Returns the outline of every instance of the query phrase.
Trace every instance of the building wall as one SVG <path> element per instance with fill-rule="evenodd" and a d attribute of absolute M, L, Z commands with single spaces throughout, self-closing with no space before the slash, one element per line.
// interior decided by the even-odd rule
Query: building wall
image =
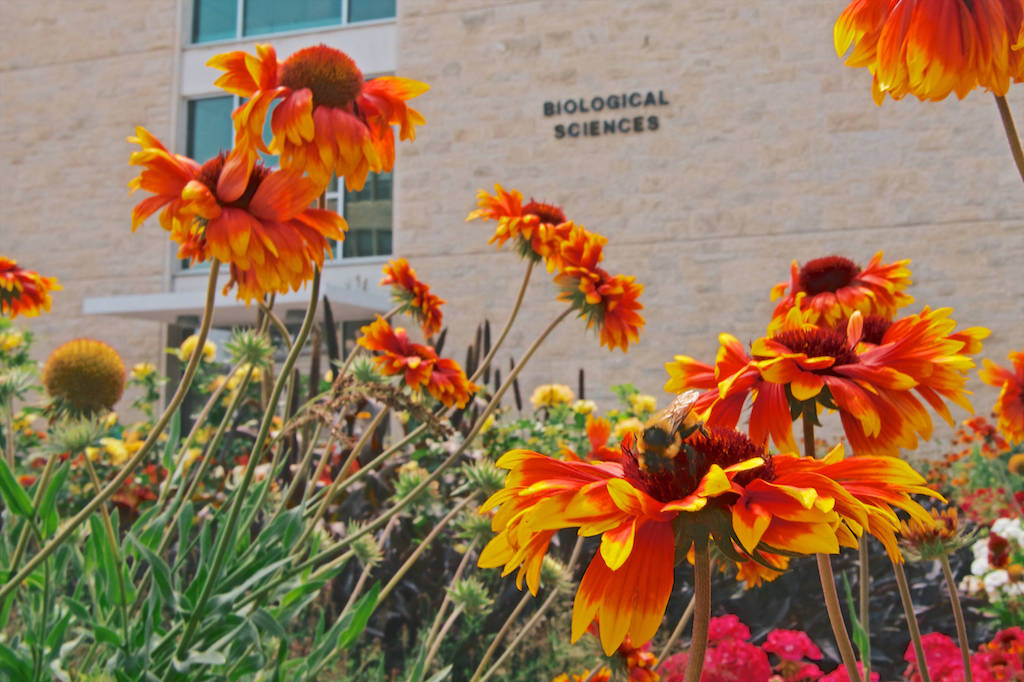
<path fill-rule="evenodd" d="M 52 312 L 23 322 L 37 334 L 36 354 L 41 360 L 56 346 L 74 337 L 89 336 L 112 344 L 129 363 L 157 358 L 163 346 L 162 326 L 154 322 L 82 315 L 82 299 L 91 296 L 162 291 L 169 253 L 166 236 L 155 222 L 131 235 L 130 216 L 134 201 L 128 197 L 127 183 L 137 173 L 127 164 L 131 146 L 124 140 L 140 124 L 166 140 L 171 128 L 173 60 L 177 13 L 175 1 L 145 0 L 112 3 L 75 0 L 3 3 L 0 19 L 0 145 L 0 205 L 4 206 L 0 227 L 0 251 L 23 266 L 59 278 L 64 290 L 54 293 Z"/>
<path fill-rule="evenodd" d="M 888 259 L 913 258 L 915 306 L 953 306 L 962 325 L 983 325 L 993 329 L 984 354 L 999 361 L 1023 343 L 1024 280 L 1017 273 L 1024 251 L 1024 198 L 992 97 L 979 90 L 961 102 L 888 101 L 881 109 L 871 101 L 869 73 L 844 66 L 832 47 L 832 26 L 845 1 L 795 0 L 696 2 L 588 0 L 480 2 L 423 0 L 400 5 L 398 73 L 427 81 L 432 89 L 417 102 L 427 121 L 415 143 L 401 153 L 402 222 L 396 232 L 397 247 L 450 303 L 447 311 L 459 345 L 485 315 L 494 323 L 504 320 L 523 269 L 516 257 L 486 244 L 492 225 L 462 222 L 480 188 L 491 190 L 495 182 L 563 206 L 567 216 L 610 238 L 605 250 L 608 271 L 635 274 L 644 285 L 646 329 L 629 355 L 604 350 L 577 319 L 564 322 L 523 377 L 525 387 L 552 380 L 574 385 L 578 367 L 586 367 L 588 390 L 607 398 L 609 385 L 629 381 L 663 398 L 664 363 L 678 353 L 713 361 L 719 332 L 730 332 L 745 342 L 761 335 L 771 311 L 769 287 L 788 277 L 790 263 L 839 252 L 863 264 L 880 249 Z M 553 124 L 609 118 L 603 114 L 544 117 L 543 102 L 634 91 L 663 90 L 669 105 L 636 112 L 658 114 L 660 127 L 654 132 L 555 139 Z M 526 314 L 510 341 L 516 355 L 560 309 L 548 276 L 535 273 Z M 973 379 L 981 412 L 986 412 L 997 394 Z M 1010 89 L 1010 106 L 1024 118 L 1024 90 Z"/>
<path fill-rule="evenodd" d="M 879 249 L 890 259 L 913 258 L 915 305 L 953 306 L 960 323 L 993 329 L 984 354 L 1001 362 L 1009 350 L 1021 348 L 1024 281 L 1016 272 L 1024 254 L 1024 198 L 990 94 L 975 91 L 965 101 L 872 103 L 869 73 L 844 67 L 832 48 L 832 26 L 845 1 L 791 0 L 698 2 L 583 0 L 403 0 L 398 7 L 395 73 L 428 82 L 432 89 L 413 103 L 428 118 L 413 144 L 400 143 L 396 171 L 395 247 L 449 304 L 445 310 L 451 333 L 444 352 L 458 358 L 485 316 L 496 332 L 507 315 L 524 270 L 514 253 L 486 245 L 492 225 L 463 222 L 478 190 L 498 183 L 564 206 L 567 216 L 608 237 L 606 268 L 636 275 L 644 285 L 646 329 L 628 354 L 606 351 L 578 320 L 568 319 L 552 335 L 522 379 L 524 391 L 541 382 L 575 383 L 579 367 L 586 367 L 588 394 L 610 404 L 608 386 L 628 381 L 663 398 L 664 363 L 680 353 L 712 361 L 720 331 L 749 341 L 761 334 L 771 310 L 769 287 L 788 276 L 789 262 L 840 252 L 863 264 Z M 4 4 L 0 31 L 0 114 L 0 200 L 5 209 L 0 250 L 63 282 L 52 313 L 30 322 L 40 339 L 40 356 L 70 336 L 89 335 L 111 342 L 130 361 L 158 356 L 165 340 L 157 323 L 81 315 L 83 297 L 165 291 L 169 253 L 165 236 L 154 222 L 130 235 L 126 136 L 141 122 L 163 139 L 173 138 L 173 109 L 181 103 L 174 77 L 179 12 L 172 0 L 108 3 L 64 1 Z M 604 114 L 544 116 L 544 102 L 649 90 L 662 92 L 667 104 L 635 112 L 659 117 L 657 131 L 555 139 L 554 125 L 613 118 Z M 502 356 L 503 371 L 561 309 L 547 273 L 534 272 L 525 308 Z M 980 411 L 986 412 L 996 394 L 974 380 Z M 1024 116 L 1024 92 L 1018 86 L 1007 96 L 1014 111 Z"/>

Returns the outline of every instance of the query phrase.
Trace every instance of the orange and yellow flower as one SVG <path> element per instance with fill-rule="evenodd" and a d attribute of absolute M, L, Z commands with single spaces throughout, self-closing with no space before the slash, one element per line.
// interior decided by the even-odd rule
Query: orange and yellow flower
<path fill-rule="evenodd" d="M 469 381 L 457 362 L 447 358 L 439 358 L 433 347 L 411 342 L 403 328 L 393 328 L 383 317 L 378 316 L 374 322 L 360 329 L 363 335 L 357 340 L 358 344 L 370 350 L 383 353 L 373 358 L 378 370 L 385 376 L 401 375 L 411 390 L 418 392 L 424 388 L 437 400 L 448 406 L 464 407 L 473 393 L 480 387 Z"/>
<path fill-rule="evenodd" d="M 638 457 L 632 449 L 632 436 L 624 440 L 620 462 L 567 462 L 526 450 L 510 451 L 497 462 L 509 471 L 504 488 L 486 501 L 480 512 L 495 510 L 491 525 L 497 534 L 480 554 L 480 567 L 503 567 L 503 575 L 517 570 L 517 584 L 521 589 L 523 578 L 534 595 L 538 589 L 541 562 L 556 530 L 578 526 L 580 536 L 602 536 L 599 550 L 590 563 L 577 592 L 572 619 L 572 641 L 577 640 L 597 616 L 602 645 L 608 656 L 629 636 L 636 644 L 650 641 L 659 626 L 672 586 L 676 556 L 685 556 L 689 543 L 713 541 L 727 555 L 762 561 L 761 552 L 838 553 L 840 545 L 856 547 L 856 539 L 865 528 L 887 542 L 899 527 L 893 505 L 919 516 L 927 513 L 908 498 L 908 493 L 926 491 L 921 478 L 901 460 L 865 457 L 845 459 L 839 446 L 824 460 L 788 455 L 769 455 L 740 433 L 714 427 L 691 434 L 677 458 Z"/>
<path fill-rule="evenodd" d="M 440 306 L 447 301 L 430 292 L 430 287 L 417 278 L 415 272 L 404 257 L 387 262 L 383 269 L 385 277 L 380 281 L 381 286 L 389 285 L 393 287 L 393 299 L 403 306 L 402 311 L 408 311 L 421 325 L 424 335 L 428 337 L 440 331 L 443 317 Z"/>
<path fill-rule="evenodd" d="M 393 168 L 395 147 L 392 125 L 400 125 L 400 140 L 414 140 L 416 126 L 424 123 L 424 118 L 405 101 L 426 92 L 429 86 L 414 80 L 396 77 L 380 77 L 367 81 L 350 57 L 341 51 L 321 44 L 299 50 L 282 62 L 278 62 L 275 49 L 269 45 L 256 45 L 256 56 L 240 51 L 215 55 L 206 64 L 226 72 L 215 81 L 216 86 L 248 100 L 233 113 L 236 134 L 235 147 L 226 169 L 229 176 L 250 174 L 259 151 L 280 154 L 280 167 L 308 173 L 320 193 L 326 187 L 332 175 L 343 176 L 348 190 L 361 190 L 369 172 L 389 171 Z M 281 98 L 271 117 L 272 140 L 268 146 L 262 136 L 269 105 Z"/>
<path fill-rule="evenodd" d="M 1020 80 L 1024 66 L 1024 54 L 1021 50 L 1021 33 L 1024 26 L 1024 1 L 1015 0 L 853 0 L 836 22 L 834 29 L 835 48 L 840 57 L 854 46 L 846 62 L 850 67 L 866 67 L 873 76 L 872 93 L 875 102 L 881 106 L 887 93 L 897 101 L 909 93 L 923 100 L 939 101 L 954 91 L 960 100 L 979 85 L 998 95 L 1006 95 L 1011 79 Z"/>
<path fill-rule="evenodd" d="M 1024 442 L 1024 352 L 1010 352 L 1008 356 L 1012 366 L 1012 370 L 1000 366 L 988 359 L 983 359 L 983 367 L 979 372 L 980 379 L 987 384 L 1000 388 L 1000 393 L 993 409 L 998 419 L 997 426 L 1004 437 L 1012 443 Z"/>
<path fill-rule="evenodd" d="M 801 413 L 804 402 L 813 401 L 816 410 L 822 407 L 838 411 L 854 453 L 898 456 L 899 448 L 916 449 L 919 437 L 929 439 L 933 424 L 921 398 L 951 424 L 953 420 L 944 399 L 971 411 L 965 387 L 967 370 L 974 365 L 967 353 L 978 350 L 987 330 L 974 327 L 957 332 L 948 308 L 911 315 L 889 324 L 886 320 L 872 326 L 872 338 L 866 338 L 863 317 L 857 310 L 842 331 L 809 323 L 812 312 L 793 307 L 774 334 L 754 341 L 750 356 L 735 338 L 724 334 L 711 384 L 711 368 L 682 355 L 667 365 L 671 378 L 665 389 L 676 391 L 697 388 L 703 391 L 695 406 L 703 411 L 709 424 L 735 427 L 747 398 L 751 398 L 749 433 L 754 442 L 765 442 L 769 436 L 781 450 L 796 450 L 792 429 L 793 415 Z"/>
<path fill-rule="evenodd" d="M 189 158 L 171 153 L 149 132 L 139 126 L 128 142 L 140 144 L 141 150 L 132 153 L 130 163 L 144 168 L 128 185 L 133 190 L 142 189 L 155 195 L 141 201 L 133 210 L 132 231 L 161 208 L 160 223 L 180 247 L 178 256 L 201 262 L 212 257 L 229 264 L 231 278 L 224 291 L 237 284 L 238 299 L 250 301 L 274 291 L 282 293 L 298 289 L 314 275 L 313 265 L 321 267 L 331 239 L 342 241 L 347 225 L 335 212 L 308 207 L 320 191 L 311 180 L 294 171 L 272 171 L 261 164 L 254 165 L 247 174 L 230 176 L 225 170 L 226 160 L 222 153 L 201 165 Z"/>
<path fill-rule="evenodd" d="M 781 299 L 774 310 L 769 332 L 780 326 L 788 311 L 795 306 L 807 313 L 806 321 L 823 326 L 833 326 L 849 318 L 857 310 L 866 316 L 879 315 L 892 319 L 898 309 L 913 302 L 913 297 L 903 292 L 910 284 L 909 258 L 886 264 L 882 263 L 883 252 L 877 252 L 866 267 L 862 268 L 849 259 L 836 255 L 810 260 L 800 267 L 795 260 L 791 266 L 790 282 L 781 282 L 774 286 L 771 293 L 772 301 Z"/>
<path fill-rule="evenodd" d="M 568 220 L 560 206 L 531 200 L 524 205 L 522 193 L 516 190 L 506 191 L 500 184 L 496 184 L 494 197 L 483 190 L 478 191 L 478 208 L 467 215 L 466 222 L 480 218 L 497 221 L 496 231 L 488 243 L 497 242 L 499 250 L 508 240 L 514 240 L 520 255 L 534 261 L 543 261 L 548 271 L 553 272 L 561 268 L 561 245 L 575 225 Z M 602 244 L 606 241 L 603 237 L 599 237 Z"/>
<path fill-rule="evenodd" d="M 17 265 L 16 261 L 0 256 L 0 314 L 13 318 L 20 314 L 30 317 L 36 316 L 42 311 L 49 311 L 51 306 L 50 292 L 62 289 L 56 278 L 40 276 L 37 272 L 25 269 Z"/>
<path fill-rule="evenodd" d="M 567 447 L 563 447 L 562 454 L 567 460 L 584 461 L 617 461 L 619 457 L 619 449 L 608 446 L 608 442 L 612 429 L 611 422 L 607 419 L 588 414 L 586 418 L 585 430 L 592 449 L 582 457 Z"/>
<path fill-rule="evenodd" d="M 559 300 L 566 301 L 587 321 L 587 328 L 597 327 L 601 344 L 613 350 L 617 347 L 627 352 L 629 344 L 637 342 L 645 320 L 639 312 L 644 306 L 638 301 L 644 286 L 635 281 L 635 277 L 620 274 L 612 275 L 596 265 L 602 258 L 602 246 L 607 241 L 604 237 L 589 232 L 580 226 L 574 225 L 561 245 L 561 267 L 554 280 L 560 287 Z"/>

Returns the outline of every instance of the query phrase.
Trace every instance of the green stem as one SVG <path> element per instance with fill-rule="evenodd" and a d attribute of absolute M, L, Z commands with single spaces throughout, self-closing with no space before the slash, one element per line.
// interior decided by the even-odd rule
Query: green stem
<path fill-rule="evenodd" d="M 480 363 L 470 380 L 471 382 L 475 382 L 484 372 L 491 362 L 506 338 L 519 311 L 528 287 L 534 263 L 533 261 L 528 261 L 526 271 L 512 309 L 502 330 L 486 356 Z"/>
<path fill-rule="evenodd" d="M 859 619 L 866 638 L 870 644 L 870 627 L 869 623 L 870 613 L 870 578 L 868 544 L 868 534 L 861 536 L 858 547 L 859 559 Z M 865 660 L 863 682 L 870 682 L 870 667 Z M 866 652 L 861 652 L 862 662 Z"/>
<path fill-rule="evenodd" d="M 914 612 L 912 600 L 902 562 L 893 562 L 894 570 L 898 588 L 909 631 L 913 645 L 917 662 L 917 666 L 922 682 L 930 682 L 930 678 L 917 619 Z"/>
<path fill-rule="evenodd" d="M 447 590 L 433 622 L 427 636 L 424 641 L 424 647 L 429 650 L 431 644 L 434 640 L 448 607 L 452 601 L 450 589 Z M 477 543 L 475 538 L 466 549 L 462 558 L 449 584 L 449 588 L 454 587 L 461 578 L 469 563 L 469 560 L 472 555 Z M 428 669 L 425 664 L 423 670 Z"/>
<path fill-rule="evenodd" d="M 512 641 L 502 654 L 486 672 L 481 676 L 479 670 L 483 666 L 479 666 L 471 682 L 484 682 L 497 672 L 510 655 L 540 621 L 559 595 L 561 591 L 556 584 L 549 595 Z M 566 574 L 572 575 L 583 544 L 583 536 L 577 538 L 572 554 L 566 568 Z"/>
<path fill-rule="evenodd" d="M 331 556 L 337 551 L 347 546 L 360 537 L 381 527 L 394 515 L 399 513 L 407 506 L 425 489 L 444 474 L 447 469 L 459 460 L 478 434 L 487 418 L 496 408 L 504 394 L 508 391 L 519 374 L 552 331 L 574 310 L 570 307 L 558 315 L 545 329 L 527 350 L 519 362 L 493 396 L 462 443 L 427 477 L 389 510 L 354 534 L 342 539 L 308 561 L 316 561 L 322 558 Z"/>
<path fill-rule="evenodd" d="M 441 644 L 447 634 L 457 619 L 463 612 L 462 606 L 457 606 L 445 622 L 429 650 L 423 664 L 422 673 L 426 674 L 432 662 L 439 650 Z"/>
<path fill-rule="evenodd" d="M 13 575 L 23 555 L 27 545 L 29 534 L 32 529 L 41 500 L 52 475 L 55 462 L 59 455 L 56 451 L 52 451 L 47 460 L 32 499 L 33 513 L 31 520 L 25 522 L 20 533 L 10 565 L 8 574 Z"/>
<path fill-rule="evenodd" d="M 358 580 L 340 614 L 343 615 L 353 607 L 369 579 L 375 566 L 372 562 L 365 564 Z M 377 542 L 378 546 L 384 545 L 397 522 L 400 518 L 396 516 L 392 518 L 388 525 L 382 531 L 381 536 Z"/>
<path fill-rule="evenodd" d="M 694 607 L 693 626 L 690 647 L 688 652 L 684 682 L 700 682 L 708 643 L 711 602 L 710 554 L 707 539 L 702 541 L 694 543 Z"/>
<path fill-rule="evenodd" d="M 532 597 L 528 590 L 523 595 L 518 603 L 506 620 L 495 636 L 475 670 L 471 679 L 474 682 L 478 680 L 506 635 L 516 621 L 518 617 Z"/>
<path fill-rule="evenodd" d="M 296 490 L 308 470 L 310 464 L 324 425 L 323 421 L 318 421 L 306 445 L 305 451 L 299 465 L 293 474 L 291 482 L 282 497 L 279 505 L 272 518 L 275 519 L 283 513 Z M 328 444 L 325 448 L 325 455 L 329 453 L 330 445 L 334 440 L 329 436 Z M 341 417 L 340 411 L 333 424 L 337 425 Z M 310 483 L 314 484 L 318 480 L 315 476 Z"/>
<path fill-rule="evenodd" d="M 1004 96 L 995 95 L 995 98 L 1016 168 L 1024 181 L 1024 150 L 1022 150 L 1020 139 L 1013 121 L 1012 116 Z"/>
<path fill-rule="evenodd" d="M 123 640 L 124 653 L 129 656 L 129 626 L 127 606 L 127 592 L 124 577 L 124 566 L 117 538 L 114 532 L 112 521 L 106 503 L 99 506 L 106 536 L 114 559 L 120 598 L 117 605 L 121 616 L 124 642 Z M 86 454 L 83 458 L 88 474 L 95 489 L 100 490 L 101 484 L 91 460 Z"/>
<path fill-rule="evenodd" d="M 203 616 L 206 603 L 214 591 L 229 550 L 233 545 L 236 527 L 244 499 L 267 438 L 280 395 L 312 327 L 319 295 L 321 271 L 316 267 L 311 285 L 311 296 L 304 320 L 278 376 L 267 402 L 267 407 L 241 483 L 234 493 L 226 524 L 219 536 L 213 562 L 193 611 L 174 655 L 176 660 L 181 661 Z M 169 679 L 173 674 L 174 669 L 171 665 L 163 679 Z"/>
<path fill-rule="evenodd" d="M 8 466 L 13 475 L 16 461 L 15 448 L 15 437 L 13 421 L 13 412 L 14 408 L 13 401 L 13 395 L 7 398 L 4 410 L 5 422 L 4 426 L 7 444 L 6 447 L 6 455 Z"/>
<path fill-rule="evenodd" d="M 383 602 L 390 593 L 400 582 L 441 531 L 462 509 L 474 499 L 475 495 L 471 494 L 462 500 L 454 507 L 434 526 L 430 532 L 419 544 L 415 550 L 395 573 L 390 580 L 380 592 L 377 601 L 378 605 Z"/>
<path fill-rule="evenodd" d="M 970 650 L 964 616 L 957 588 L 948 558 L 948 553 L 943 552 L 940 559 L 954 615 L 962 660 L 965 682 L 972 682 L 972 674 L 970 664 Z"/>
<path fill-rule="evenodd" d="M 19 586 L 29 575 L 73 534 L 81 524 L 85 522 L 96 509 L 120 489 L 125 480 L 132 476 L 138 465 L 147 457 L 175 412 L 179 407 L 194 378 L 212 320 L 212 314 L 216 292 L 216 284 L 220 263 L 217 259 L 212 259 L 210 269 L 204 313 L 198 336 L 197 344 L 187 365 L 182 380 L 164 412 L 137 453 L 127 461 L 121 470 L 107 485 L 58 531 L 56 535 L 35 555 L 28 561 L 23 569 L 0 588 L 0 599 L 4 598 Z"/>
<path fill-rule="evenodd" d="M 675 628 L 661 649 L 658 655 L 658 660 L 663 662 L 668 655 L 673 645 L 677 642 L 685 628 L 693 616 L 695 605 L 695 595 L 690 600 Z"/>

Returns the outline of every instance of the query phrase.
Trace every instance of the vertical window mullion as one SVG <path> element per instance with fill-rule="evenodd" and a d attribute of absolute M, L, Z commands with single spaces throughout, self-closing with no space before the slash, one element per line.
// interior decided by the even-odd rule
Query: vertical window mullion
<path fill-rule="evenodd" d="M 348 6 L 349 0 L 341 0 L 341 25 L 346 25 L 349 23 L 348 18 Z"/>
<path fill-rule="evenodd" d="M 236 19 L 236 39 L 241 39 L 244 34 L 244 22 L 245 0 L 237 0 Z"/>

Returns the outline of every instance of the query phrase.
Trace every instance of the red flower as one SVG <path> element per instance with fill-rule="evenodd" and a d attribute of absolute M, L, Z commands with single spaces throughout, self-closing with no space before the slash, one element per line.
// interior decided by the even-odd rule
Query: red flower
<path fill-rule="evenodd" d="M 432 347 L 410 342 L 404 328 L 393 328 L 382 316 L 378 316 L 374 322 L 360 329 L 363 335 L 358 340 L 358 344 L 370 350 L 384 353 L 373 358 L 379 372 L 387 376 L 402 374 L 405 382 L 412 390 L 417 391 L 426 384 L 430 377 L 432 369 L 438 358 Z"/>
<path fill-rule="evenodd" d="M 442 320 L 441 306 L 445 300 L 430 292 L 429 286 L 419 280 L 405 258 L 388 261 L 383 270 L 385 277 L 380 282 L 380 286 L 393 285 L 393 299 L 403 306 L 402 310 L 408 312 L 421 324 L 424 336 L 428 337 L 440 331 Z"/>
<path fill-rule="evenodd" d="M 764 650 L 769 653 L 774 653 L 784 660 L 797 661 L 806 658 L 813 660 L 819 660 L 823 657 L 820 649 L 813 643 L 805 632 L 801 631 L 777 629 L 770 632 L 767 637 L 766 642 L 762 645 Z"/>
<path fill-rule="evenodd" d="M 62 289 L 56 278 L 40 276 L 37 272 L 19 267 L 14 260 L 0 256 L 0 313 L 13 318 L 20 314 L 30 317 L 36 316 L 42 311 L 50 311 L 51 299 L 49 292 Z"/>

